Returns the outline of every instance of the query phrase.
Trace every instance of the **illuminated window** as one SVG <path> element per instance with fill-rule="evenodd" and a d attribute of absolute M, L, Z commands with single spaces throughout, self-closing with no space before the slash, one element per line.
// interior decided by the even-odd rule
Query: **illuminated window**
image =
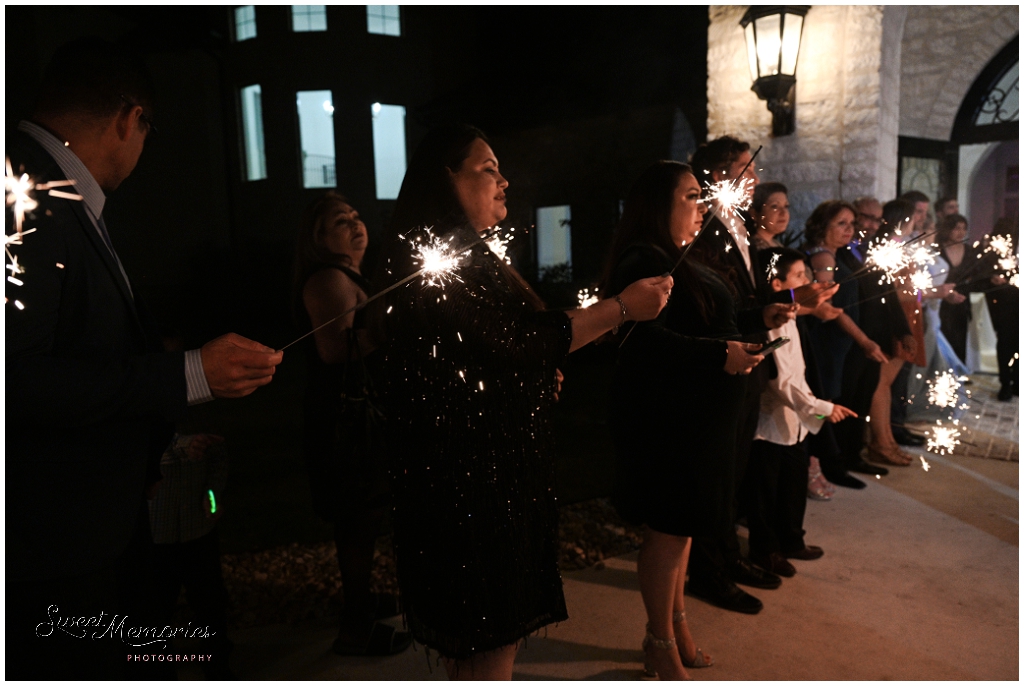
<path fill-rule="evenodd" d="M 371 108 L 373 127 L 373 137 L 376 183 L 376 194 L 378 199 L 397 199 L 406 170 L 405 117 L 405 108 L 402 106 L 374 103 Z"/>
<path fill-rule="evenodd" d="M 541 270 L 550 270 L 554 267 L 562 267 L 567 274 L 571 274 L 572 257 L 571 252 L 571 210 L 569 205 L 542 207 L 537 209 L 536 214 L 537 247 L 538 251 L 537 264 Z"/>
<path fill-rule="evenodd" d="M 395 5 L 371 5 L 367 6 L 367 29 L 369 33 L 393 36 L 401 36 L 399 6 Z"/>
<path fill-rule="evenodd" d="M 241 6 L 234 9 L 235 36 L 235 40 L 239 42 L 253 38 L 257 35 L 256 25 L 255 6 L 251 5 L 247 6 Z"/>
<path fill-rule="evenodd" d="M 298 32 L 327 31 L 326 5 L 296 5 L 292 7 L 292 15 L 293 31 Z"/>
<path fill-rule="evenodd" d="M 308 188 L 324 188 L 333 187 L 337 185 L 333 114 L 334 110 L 331 90 L 320 90 L 318 91 L 302 91 L 297 93 L 297 107 L 298 111 L 303 174 L 303 187 Z"/>
<path fill-rule="evenodd" d="M 249 181 L 263 179 L 267 177 L 264 143 L 261 97 L 261 86 L 257 84 L 240 89 L 241 101 L 242 125 L 244 142 L 243 151 L 245 179 Z"/>

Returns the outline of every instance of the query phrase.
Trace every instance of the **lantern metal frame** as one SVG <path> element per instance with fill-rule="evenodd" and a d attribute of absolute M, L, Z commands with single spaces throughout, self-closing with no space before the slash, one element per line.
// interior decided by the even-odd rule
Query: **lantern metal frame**
<path fill-rule="evenodd" d="M 790 14 L 805 18 L 811 6 L 750 6 L 739 23 L 745 32 L 747 25 L 753 23 L 754 57 L 748 56 L 756 66 L 758 72 L 751 89 L 759 98 L 766 101 L 768 110 L 772 113 L 772 135 L 778 137 L 795 133 L 796 78 L 795 73 L 798 61 L 804 24 L 802 20 L 798 38 L 796 55 L 793 62 L 793 74 L 782 74 L 785 22 L 785 15 Z M 761 77 L 760 53 L 757 49 L 758 36 L 756 20 L 773 15 L 779 15 L 779 40 L 778 73 Z"/>

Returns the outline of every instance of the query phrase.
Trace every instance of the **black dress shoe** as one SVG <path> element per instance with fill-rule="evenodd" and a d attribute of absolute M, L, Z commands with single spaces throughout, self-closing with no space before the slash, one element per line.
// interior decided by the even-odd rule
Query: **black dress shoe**
<path fill-rule="evenodd" d="M 783 555 L 777 552 L 773 552 L 766 556 L 751 556 L 751 560 L 756 564 L 772 573 L 780 576 L 789 578 L 794 576 L 797 570 Z"/>
<path fill-rule="evenodd" d="M 825 554 L 822 548 L 818 546 L 806 546 L 801 550 L 784 554 L 784 557 L 789 559 L 810 560 L 815 560 L 820 558 Z"/>
<path fill-rule="evenodd" d="M 747 593 L 731 582 L 721 576 L 710 579 L 690 579 L 685 586 L 685 592 L 690 595 L 722 609 L 748 614 L 758 614 L 763 608 L 763 604 L 759 599 Z"/>
<path fill-rule="evenodd" d="M 866 488 L 866 483 L 847 473 L 836 476 L 826 476 L 827 480 L 835 485 L 857 490 Z"/>
<path fill-rule="evenodd" d="M 765 571 L 754 565 L 748 560 L 744 558 L 740 558 L 731 564 L 727 564 L 728 578 L 735 583 L 763 589 L 776 589 L 782 584 L 781 579 L 770 572 Z"/>
<path fill-rule="evenodd" d="M 1011 398 L 1014 393 L 1012 385 L 1007 384 L 1003 384 L 997 394 L 997 399 L 1000 401 L 1007 401 Z"/>
<path fill-rule="evenodd" d="M 867 462 L 860 458 L 857 462 L 848 467 L 849 471 L 852 471 L 864 474 L 886 476 L 889 472 L 888 468 L 874 465 Z"/>
<path fill-rule="evenodd" d="M 901 427 L 893 427 L 892 432 L 893 436 L 897 443 L 901 445 L 918 447 L 923 446 L 926 442 L 925 438 L 913 434 Z"/>

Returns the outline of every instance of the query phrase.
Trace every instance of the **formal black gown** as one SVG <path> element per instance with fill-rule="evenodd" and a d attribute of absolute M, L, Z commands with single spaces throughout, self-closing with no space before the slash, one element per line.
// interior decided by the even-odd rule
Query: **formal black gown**
<path fill-rule="evenodd" d="M 705 322 L 692 292 L 678 272 L 669 303 L 655 321 L 638 323 L 621 349 L 614 379 L 610 423 L 617 456 L 616 506 L 624 519 L 636 524 L 646 524 L 658 532 L 681 536 L 707 535 L 719 531 L 732 490 L 730 465 L 735 448 L 739 410 L 746 390 L 747 376 L 727 374 L 723 369 L 727 355 L 726 338 L 740 338 L 733 294 L 714 272 L 696 263 L 687 263 L 710 295 L 714 310 Z M 615 294 L 637 279 L 660 275 L 672 269 L 672 261 L 662 250 L 649 245 L 636 245 L 627 250 L 610 279 L 607 292 Z"/>
<path fill-rule="evenodd" d="M 398 577 L 408 624 L 416 639 L 448 657 L 459 659 L 513 643 L 548 624 L 568 619 L 557 562 L 557 513 L 549 412 L 554 401 L 556 368 L 565 361 L 572 339 L 571 321 L 564 312 L 534 311 L 516 291 L 511 274 L 470 230 L 455 230 L 455 240 L 472 247 L 455 280 L 440 288 L 417 279 L 391 293 L 386 302 L 385 403 L 389 420 L 389 452 L 395 503 L 394 524 Z"/>

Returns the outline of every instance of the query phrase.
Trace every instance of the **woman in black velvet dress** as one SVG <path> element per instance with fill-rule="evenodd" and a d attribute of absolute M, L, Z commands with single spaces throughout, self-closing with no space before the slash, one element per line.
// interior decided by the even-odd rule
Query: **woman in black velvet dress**
<path fill-rule="evenodd" d="M 620 296 L 574 312 L 548 311 L 519 275 L 484 242 L 481 235 L 505 218 L 505 181 L 484 135 L 472 127 L 452 126 L 431 131 L 411 159 L 391 224 L 398 236 L 387 249 L 385 286 L 420 268 L 411 241 L 427 238 L 424 226 L 465 253 L 451 281 L 442 287 L 417 279 L 391 293 L 382 306 L 390 461 L 395 497 L 394 524 L 399 583 L 408 624 L 417 639 L 444 655 L 450 677 L 464 679 L 510 679 L 517 641 L 542 627 L 567 618 L 557 559 L 557 513 L 548 412 L 556 399 L 558 368 L 568 353 L 628 319 L 654 318 L 666 303 L 672 279 L 657 277 L 628 286 Z"/>
<path fill-rule="evenodd" d="M 940 315 L 942 332 L 960 361 L 966 364 L 968 330 L 971 319 L 971 303 L 969 297 L 970 292 L 984 290 L 986 286 L 984 275 L 977 268 L 977 251 L 965 244 L 968 233 L 968 220 L 960 214 L 952 214 L 941 218 L 936 227 L 936 241 L 940 247 L 940 255 L 950 267 L 944 282 L 956 284 L 956 291 L 966 297 L 953 299 L 944 298 L 940 305 Z"/>
<path fill-rule="evenodd" d="M 638 562 L 639 583 L 650 622 L 645 640 L 646 670 L 666 680 L 686 678 L 686 667 L 709 667 L 712 661 L 695 647 L 685 617 L 683 593 L 691 536 L 711 533 L 724 516 L 728 479 L 723 471 L 724 457 L 735 451 L 738 412 L 746 389 L 746 374 L 763 359 L 738 342 L 741 318 L 744 328 L 764 328 L 762 310 L 737 313 L 732 291 L 712 270 L 685 258 L 676 273 L 670 304 L 655 321 L 638 324 L 622 346 L 614 382 L 611 421 L 618 462 L 617 508 L 626 520 L 647 526 Z M 670 272 L 681 255 L 681 247 L 696 237 L 706 208 L 700 199 L 700 188 L 689 166 L 667 161 L 654 164 L 636 181 L 627 198 L 609 262 L 606 293 L 614 294 L 636 279 Z"/>

